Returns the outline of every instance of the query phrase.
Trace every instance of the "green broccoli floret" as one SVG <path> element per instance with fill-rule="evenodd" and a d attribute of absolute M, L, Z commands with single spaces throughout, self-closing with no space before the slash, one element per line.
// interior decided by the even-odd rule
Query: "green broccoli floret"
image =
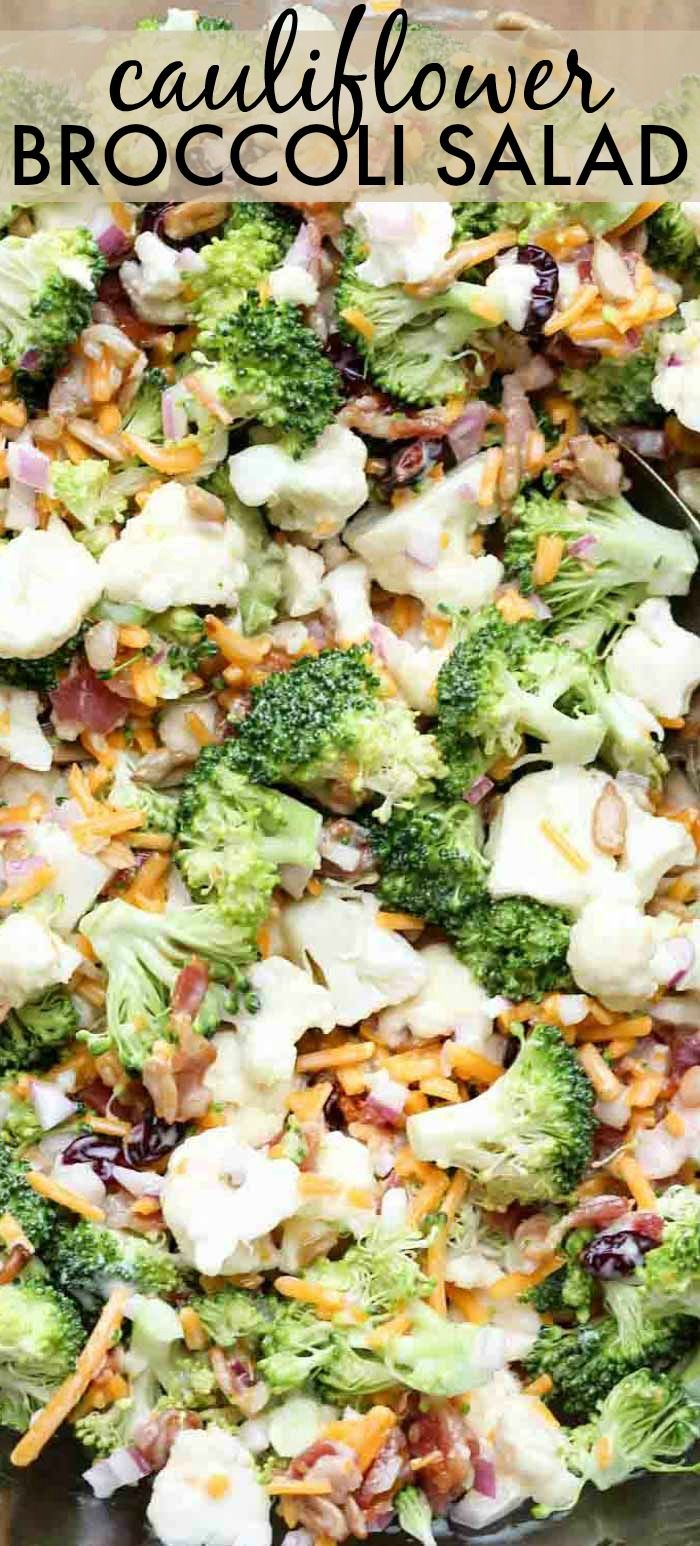
<path fill-rule="evenodd" d="M 273 539 L 264 517 L 258 509 L 243 505 L 237 498 L 232 489 L 227 465 L 220 465 L 206 482 L 205 488 L 219 497 L 225 503 L 227 518 L 235 522 L 245 539 L 245 550 L 242 556 L 248 571 L 248 578 L 239 592 L 238 602 L 243 631 L 246 636 L 253 636 L 267 630 L 277 617 L 282 596 L 283 574 L 283 557 L 280 547 Z"/>
<path fill-rule="evenodd" d="M 502 1358 L 500 1334 L 491 1327 L 450 1321 L 426 1304 L 415 1304 L 412 1308 L 410 1329 L 404 1334 L 392 1337 L 383 1347 L 383 1358 L 394 1377 L 404 1384 L 425 1394 L 446 1397 L 454 1396 L 487 1383 Z"/>
<path fill-rule="evenodd" d="M 31 1417 L 46 1403 L 53 1392 L 73 1370 L 84 1339 L 84 1332 L 80 1317 L 71 1301 L 58 1292 L 39 1271 L 25 1270 L 20 1279 L 0 1286 L 0 1421 L 4 1426 L 23 1431 L 28 1427 Z"/>
<path fill-rule="evenodd" d="M 137 1418 L 137 1408 L 134 1399 L 128 1396 L 120 1399 L 105 1410 L 94 1410 L 79 1418 L 73 1425 L 73 1432 L 78 1440 L 94 1459 L 106 1458 L 116 1450 L 126 1447 Z"/>
<path fill-rule="evenodd" d="M 219 1387 L 207 1353 L 189 1352 L 179 1348 L 171 1353 L 167 1368 L 162 1377 L 164 1393 L 158 1406 L 163 1409 L 177 1408 L 188 1410 L 200 1410 L 212 1406 L 219 1393 Z"/>
<path fill-rule="evenodd" d="M 144 372 L 138 390 L 123 414 L 122 428 L 145 439 L 159 443 L 163 437 L 162 414 L 162 396 L 169 384 L 164 372 L 157 367 L 151 367 Z"/>
<path fill-rule="evenodd" d="M 233 211 L 222 232 L 204 247 L 201 255 L 206 268 L 191 275 L 187 284 L 191 297 L 192 319 L 198 331 L 197 342 L 206 352 L 217 326 L 237 309 L 248 293 L 256 289 L 261 281 L 282 262 L 294 236 L 294 228 L 288 216 L 272 205 L 242 201 L 233 206 Z"/>
<path fill-rule="evenodd" d="M 549 992 L 568 989 L 572 983 L 566 959 L 572 922 L 564 912 L 526 897 L 512 897 L 492 902 L 484 901 L 475 905 L 463 919 L 456 941 L 457 953 L 490 995 L 503 994 L 517 1002 L 527 999 L 538 1000 Z"/>
<path fill-rule="evenodd" d="M 601 1492 L 621 1484 L 636 1472 L 667 1472 L 698 1471 L 698 1465 L 681 1465 L 682 1458 L 700 1436 L 700 1407 L 672 1374 L 655 1374 L 645 1368 L 630 1373 L 620 1380 L 605 1397 L 593 1420 L 574 1431 L 571 1465 L 581 1474 L 583 1482 L 592 1482 Z"/>
<path fill-rule="evenodd" d="M 677 202 L 667 201 L 647 219 L 645 226 L 647 238 L 645 258 L 652 268 L 666 272 L 681 280 L 697 278 L 700 270 L 700 249 L 695 229 Z"/>
<path fill-rule="evenodd" d="M 374 1396 L 395 1382 L 398 1377 L 389 1368 L 386 1362 L 363 1348 L 361 1336 L 338 1333 L 333 1338 L 328 1358 L 318 1373 L 317 1380 L 320 1391 L 325 1397 L 342 1404 L 349 1403 L 354 1404 L 362 1398 Z"/>
<path fill-rule="evenodd" d="M 624 359 L 602 358 L 595 364 L 587 363 L 585 368 L 564 367 L 558 382 L 563 392 L 579 405 L 584 415 L 594 426 L 606 429 L 633 423 L 655 424 L 663 418 L 663 410 L 653 400 L 651 387 L 656 368 L 659 337 L 658 328 L 647 328 L 639 345 Z"/>
<path fill-rule="evenodd" d="M 485 200 L 483 201 L 465 201 L 454 204 L 452 208 L 454 223 L 453 245 L 466 240 L 477 239 L 490 234 L 502 226 L 510 226 L 516 224 L 513 219 L 501 218 L 505 209 L 506 213 L 510 207 Z"/>
<path fill-rule="evenodd" d="M 84 1220 L 72 1227 L 66 1225 L 59 1230 L 50 1258 L 51 1273 L 59 1287 L 77 1301 L 87 1311 L 98 1311 L 116 1283 L 133 1284 L 134 1291 L 168 1298 L 183 1290 L 188 1279 L 179 1260 L 168 1249 L 165 1237 L 153 1239 Z"/>
<path fill-rule="evenodd" d="M 445 1169 L 453 1165 L 468 1172 L 473 1182 L 470 1195 L 492 1207 L 504 1208 L 512 1201 L 564 1200 L 580 1180 L 592 1153 L 594 1091 L 576 1056 L 555 1027 L 539 1025 L 531 1032 L 511 1067 L 482 1094 L 469 1101 L 433 1109 L 410 1116 L 406 1125 L 410 1145 L 418 1159 L 434 1161 Z"/>
<path fill-rule="evenodd" d="M 208 965 L 210 976 L 234 989 L 243 987 L 239 967 L 255 955 L 248 931 L 225 919 L 216 907 L 207 905 L 178 908 L 159 914 L 146 913 L 119 899 L 100 904 L 82 920 L 81 927 L 108 972 L 105 1031 L 80 1032 L 94 1052 L 115 1049 L 126 1071 L 139 1073 L 158 1039 L 174 1039 L 169 1014 L 170 999 L 180 971 L 196 958 Z M 211 986 L 194 1025 L 214 1029 L 206 1010 Z"/>
<path fill-rule="evenodd" d="M 60 647 L 48 655 L 36 659 L 0 658 L 0 681 L 3 685 L 48 693 L 57 687 L 61 677 L 68 669 L 81 644 L 82 628 Z"/>
<path fill-rule="evenodd" d="M 482 854 L 483 830 L 478 811 L 461 800 L 445 803 L 432 799 L 425 799 L 414 805 L 396 807 L 385 824 L 372 822 L 371 841 L 380 868 L 379 895 L 387 907 L 409 912 L 456 933 L 475 902 L 484 896 L 488 865 Z"/>
<path fill-rule="evenodd" d="M 199 901 L 215 900 L 224 915 L 249 932 L 251 940 L 268 913 L 280 866 L 291 864 L 312 872 L 318 862 L 318 842 L 322 821 L 320 814 L 290 797 L 251 783 L 230 765 L 230 743 L 204 748 L 185 784 L 178 806 L 176 860 L 191 894 Z"/>
<path fill-rule="evenodd" d="M 20 367 L 37 375 L 58 366 L 70 345 L 89 323 L 99 281 L 105 269 L 105 263 L 91 232 L 79 226 L 72 229 L 38 232 L 29 237 L 6 236 L 0 242 L 0 360 L 14 370 Z"/>
<path fill-rule="evenodd" d="M 630 610 L 647 596 L 686 595 L 698 561 L 690 536 L 643 517 L 621 496 L 585 505 L 577 501 L 549 498 L 535 491 L 514 501 L 514 521 L 505 544 L 505 563 L 510 574 L 520 580 L 523 591 L 533 590 L 533 570 L 540 536 L 558 536 L 564 541 L 564 550 L 556 578 L 539 589 L 557 624 L 572 617 L 578 619 L 612 599 L 625 599 Z"/>
<path fill-rule="evenodd" d="M 63 986 L 56 985 L 47 989 L 36 998 L 9 1012 L 0 1028 L 0 1073 L 44 1067 L 54 1061 L 59 1048 L 75 1035 L 79 1024 L 79 1017 L 71 996 Z"/>
<path fill-rule="evenodd" d="M 30 1100 L 24 1099 L 3 1087 L 0 1091 L 0 1110 L 5 1110 L 5 1114 L 0 1119 L 0 1135 L 3 1143 L 16 1154 L 20 1154 L 40 1141 L 43 1135 L 43 1130 L 39 1122 L 33 1105 Z"/>
<path fill-rule="evenodd" d="M 602 235 L 623 223 L 636 207 L 633 202 L 563 202 L 513 201 L 494 206 L 498 212 L 497 226 L 515 226 L 519 228 L 521 241 L 529 239 L 539 231 L 580 223 L 593 236 Z"/>
<path fill-rule="evenodd" d="M 250 294 L 232 315 L 222 318 L 208 336 L 208 352 L 221 366 L 213 375 L 213 383 L 235 422 L 257 421 L 281 433 L 288 451 L 297 456 L 313 445 L 340 405 L 338 376 L 315 333 L 303 323 L 296 305 L 265 302 Z"/>
<path fill-rule="evenodd" d="M 248 1292 L 226 1287 L 217 1292 L 199 1297 L 190 1301 L 214 1343 L 222 1347 L 230 1347 L 242 1339 L 259 1338 L 268 1323 L 258 1300 Z"/>
<path fill-rule="evenodd" d="M 313 1281 L 335 1290 L 373 1316 L 389 1315 L 401 1305 L 428 1295 L 434 1286 L 433 1281 L 422 1271 L 417 1257 L 425 1248 L 426 1241 L 422 1235 L 395 1235 L 384 1230 L 377 1230 L 352 1246 L 338 1259 L 316 1259 L 308 1272 Z"/>
<path fill-rule="evenodd" d="M 361 647 L 342 651 L 328 650 L 300 661 L 285 672 L 274 673 L 252 692 L 251 710 L 240 725 L 236 739 L 224 744 L 232 764 L 257 782 L 289 783 L 307 791 L 314 797 L 332 804 L 334 784 L 351 793 L 358 804 L 376 794 L 384 797 L 383 814 L 396 802 L 429 793 L 442 768 L 434 739 L 417 731 L 414 714 L 398 699 L 383 699 L 379 680 L 368 667 Z"/>
<path fill-rule="evenodd" d="M 166 833 L 173 836 L 176 832 L 178 799 L 165 791 L 152 789 L 148 786 L 136 784 L 131 776 L 126 759 L 120 759 L 110 792 L 110 803 L 120 809 L 138 809 L 145 819 L 146 830 Z"/>
<path fill-rule="evenodd" d="M 262 1355 L 257 1364 L 260 1375 L 275 1394 L 297 1389 L 315 1379 L 321 1370 L 327 1366 L 333 1356 L 333 1333 L 331 1323 L 318 1319 L 307 1306 L 278 1302 L 271 1305 L 271 1320 L 262 1335 Z"/>
<path fill-rule="evenodd" d="M 414 1539 L 418 1540 L 421 1546 L 436 1546 L 432 1525 L 432 1509 L 424 1492 L 417 1487 L 409 1486 L 402 1489 L 395 1498 L 395 1505 L 398 1523 L 404 1533 Z"/>
<path fill-rule="evenodd" d="M 204 16 L 197 14 L 195 31 L 231 31 L 234 24 L 225 18 Z M 155 31 L 163 29 L 165 24 L 162 18 L 155 17 L 143 18 L 136 23 L 136 30 L 142 30 Z M 169 8 L 167 14 L 168 20 L 177 13 L 177 9 Z M 171 26 L 167 29 L 172 31 L 181 30 L 186 31 L 193 30 L 186 26 L 179 29 Z"/>
<path fill-rule="evenodd" d="M 475 615 L 466 637 L 457 644 L 438 675 L 438 743 L 448 770 L 448 787 L 458 796 L 468 789 L 477 751 L 488 765 L 499 758 L 517 756 L 524 733 L 543 742 L 543 755 L 552 762 L 587 763 L 595 757 L 604 735 L 600 715 L 591 710 L 591 669 L 583 654 L 548 637 L 541 622 L 506 623 L 497 607 L 488 607 Z"/>
<path fill-rule="evenodd" d="M 7 1144 L 0 1140 L 0 1214 L 11 1213 L 21 1226 L 35 1250 L 40 1252 L 50 1245 L 56 1226 L 57 1216 L 52 1204 L 35 1192 L 26 1179 L 27 1167 L 15 1158 Z"/>
<path fill-rule="evenodd" d="M 546 1373 L 553 1380 L 553 1388 L 549 1401 L 558 1416 L 569 1422 L 588 1422 L 593 1419 L 598 1405 L 626 1375 L 640 1369 L 656 1372 L 671 1368 L 692 1345 L 698 1332 L 695 1324 L 689 1317 L 675 1316 L 662 1319 L 641 1315 L 633 1333 L 623 1333 L 614 1317 L 609 1315 L 596 1323 L 569 1328 L 543 1326 L 533 1348 L 523 1361 L 530 1379 Z"/>
<path fill-rule="evenodd" d="M 130 496 L 143 482 L 142 473 L 134 468 L 115 473 L 106 459 L 88 457 L 76 465 L 67 460 L 54 462 L 51 471 L 51 492 L 86 529 L 91 530 L 101 523 L 122 522 L 128 508 Z"/>
<path fill-rule="evenodd" d="M 174 606 L 157 615 L 158 634 L 168 642 L 187 648 L 195 648 L 205 642 L 207 637 L 204 619 L 192 606 Z M 228 474 L 224 473 L 226 479 Z"/>
<path fill-rule="evenodd" d="M 586 1228 L 569 1232 L 563 1247 L 567 1263 L 523 1296 L 540 1314 L 549 1313 L 572 1312 L 578 1322 L 590 1321 L 596 1282 L 580 1263 L 580 1254 L 595 1232 Z"/>
<path fill-rule="evenodd" d="M 650 1307 L 655 1313 L 686 1314 L 700 1317 L 700 1196 L 690 1187 L 674 1186 L 667 1189 L 660 1200 L 660 1209 L 665 1219 L 662 1242 L 645 1255 L 643 1263 L 636 1274 L 635 1281 L 643 1290 Z"/>

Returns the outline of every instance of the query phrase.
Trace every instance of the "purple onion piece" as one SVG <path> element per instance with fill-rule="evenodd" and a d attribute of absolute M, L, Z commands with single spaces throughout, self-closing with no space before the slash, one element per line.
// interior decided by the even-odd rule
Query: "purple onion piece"
<path fill-rule="evenodd" d="M 559 287 L 559 279 L 558 266 L 554 258 L 542 248 L 534 244 L 526 244 L 515 249 L 517 263 L 531 266 L 536 270 L 537 279 L 531 294 L 527 318 L 523 332 L 527 337 L 535 337 L 540 334 L 544 325 L 552 314 Z"/>
<path fill-rule="evenodd" d="M 96 1175 L 105 1183 L 112 1179 L 114 1166 L 125 1163 L 123 1154 L 122 1143 L 119 1138 L 89 1133 L 80 1135 L 70 1143 L 61 1155 L 62 1163 L 66 1165 L 89 1163 Z"/>
<path fill-rule="evenodd" d="M 128 1139 L 123 1144 L 124 1164 L 132 1168 L 149 1167 L 156 1161 L 172 1151 L 179 1141 L 182 1129 L 176 1124 L 168 1124 L 161 1118 L 149 1112 L 140 1122 L 133 1127 Z"/>

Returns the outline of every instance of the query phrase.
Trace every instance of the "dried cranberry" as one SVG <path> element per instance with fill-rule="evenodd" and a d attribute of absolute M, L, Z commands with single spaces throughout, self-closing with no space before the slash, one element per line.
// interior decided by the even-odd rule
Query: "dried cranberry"
<path fill-rule="evenodd" d="M 79 1136 L 70 1143 L 61 1155 L 62 1163 L 68 1165 L 83 1163 L 90 1164 L 97 1176 L 104 1182 L 108 1182 L 113 1176 L 113 1167 L 125 1164 L 121 1138 L 88 1133 Z"/>
<path fill-rule="evenodd" d="M 632 1229 L 613 1231 L 598 1236 L 587 1245 L 581 1254 L 582 1265 L 593 1275 L 603 1280 L 619 1279 L 630 1276 L 640 1265 L 644 1256 L 657 1242 L 653 1239 Z"/>
<path fill-rule="evenodd" d="M 143 1119 L 133 1127 L 130 1134 L 123 1147 L 124 1158 L 122 1163 L 132 1168 L 148 1167 L 174 1149 L 179 1140 L 181 1130 L 177 1124 L 170 1124 L 152 1113 L 147 1113 Z"/>
<path fill-rule="evenodd" d="M 330 335 L 325 346 L 325 351 L 339 374 L 341 385 L 346 396 L 356 396 L 368 391 L 369 386 L 362 357 L 353 345 L 344 341 L 340 334 L 336 332 Z"/>
<path fill-rule="evenodd" d="M 690 1068 L 700 1065 L 700 1031 L 690 1031 L 684 1030 L 674 1034 L 671 1044 L 671 1066 L 673 1074 L 679 1077 Z"/>
<path fill-rule="evenodd" d="M 167 233 L 165 226 L 165 217 L 170 209 L 177 207 L 171 202 L 165 203 L 150 203 L 144 207 L 141 217 L 141 231 L 152 231 L 163 243 L 172 248 L 177 249 L 184 247 L 197 250 L 210 241 L 213 233 L 209 230 L 178 239 L 174 238 Z"/>
<path fill-rule="evenodd" d="M 443 452 L 443 442 L 439 440 L 418 439 L 408 443 L 391 457 L 390 468 L 390 478 L 393 485 L 402 486 L 412 483 L 423 476 L 433 466 L 442 460 Z"/>
<path fill-rule="evenodd" d="M 532 266 L 536 271 L 537 279 L 531 293 L 527 319 L 523 332 L 530 337 L 537 336 L 552 313 L 559 287 L 558 265 L 552 256 L 542 248 L 533 244 L 526 244 L 515 249 L 517 263 Z"/>

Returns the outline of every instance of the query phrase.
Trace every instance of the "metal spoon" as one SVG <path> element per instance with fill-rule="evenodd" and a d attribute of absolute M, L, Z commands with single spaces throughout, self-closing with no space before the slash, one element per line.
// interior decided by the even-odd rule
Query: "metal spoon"
<path fill-rule="evenodd" d="M 662 476 L 640 455 L 620 439 L 606 431 L 609 438 L 616 439 L 620 449 L 620 457 L 630 484 L 631 501 L 640 513 L 662 525 L 688 531 L 696 545 L 700 546 L 700 519 Z M 700 571 L 696 571 L 688 596 L 673 599 L 673 613 L 684 628 L 700 635 Z"/>

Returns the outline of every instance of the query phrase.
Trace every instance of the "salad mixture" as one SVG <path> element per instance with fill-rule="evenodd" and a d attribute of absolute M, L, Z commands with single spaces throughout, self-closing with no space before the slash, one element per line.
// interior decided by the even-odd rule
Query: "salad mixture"
<path fill-rule="evenodd" d="M 478 1530 L 524 1506 L 543 1516 L 643 1470 L 681 1469 L 700 1431 L 700 803 L 698 787 L 700 640 L 673 620 L 672 598 L 687 595 L 698 560 L 689 536 L 644 519 L 627 496 L 620 441 L 663 463 L 690 505 L 700 508 L 700 205 L 430 203 L 106 205 L 5 207 L 0 253 L 0 1008 L 0 1421 L 16 1433 L 13 1464 L 27 1467 L 66 1424 L 84 1448 L 84 1480 L 98 1498 L 145 1483 L 151 1529 L 164 1546 L 270 1546 L 274 1512 L 289 1546 L 362 1540 L 392 1523 L 426 1546 L 443 1515 Z M 185 11 L 168 25 L 222 26 Z"/>

